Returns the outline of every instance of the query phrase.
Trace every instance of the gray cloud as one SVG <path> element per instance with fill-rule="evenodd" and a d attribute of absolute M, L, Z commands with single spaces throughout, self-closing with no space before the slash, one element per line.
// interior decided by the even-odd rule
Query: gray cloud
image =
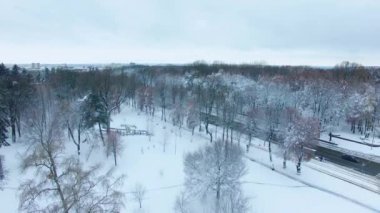
<path fill-rule="evenodd" d="M 376 0 L 289 0 L 285 1 L 273 0 L 211 0 L 207 1 L 197 0 L 190 1 L 172 0 L 106 0 L 68 0 L 64 1 L 52 0 L 0 0 L 1 11 L 0 16 L 0 60 L 7 62 L 29 62 L 33 61 L 48 62 L 124 62 L 135 61 L 156 63 L 161 62 L 188 62 L 199 59 L 214 60 L 222 60 L 228 62 L 251 62 L 257 60 L 263 60 L 277 64 L 291 64 L 332 65 L 343 60 L 351 60 L 370 65 L 378 64 L 380 38 L 380 2 Z"/>

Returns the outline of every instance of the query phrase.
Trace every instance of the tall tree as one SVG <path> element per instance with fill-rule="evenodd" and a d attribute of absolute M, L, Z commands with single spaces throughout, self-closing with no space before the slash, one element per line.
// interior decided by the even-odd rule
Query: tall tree
<path fill-rule="evenodd" d="M 286 135 L 284 141 L 284 152 L 290 155 L 292 159 L 296 162 L 297 173 L 301 173 L 301 165 L 302 161 L 310 159 L 313 155 L 313 150 L 318 143 L 316 139 L 319 138 L 320 131 L 319 130 L 319 120 L 314 118 L 303 118 L 299 116 L 290 123 L 287 129 Z"/>
<path fill-rule="evenodd" d="M 85 98 L 84 103 L 83 102 L 81 109 L 83 114 L 83 126 L 86 128 L 91 128 L 95 125 L 97 124 L 98 125 L 99 133 L 101 137 L 104 146 L 106 144 L 105 143 L 101 125 L 106 125 L 107 121 L 107 113 L 106 109 L 102 103 L 99 96 L 96 94 L 91 93 Z"/>
<path fill-rule="evenodd" d="M 9 145 L 9 143 L 5 140 L 9 137 L 7 136 L 9 124 L 7 108 L 4 104 L 5 102 L 4 94 L 4 90 L 1 90 L 1 87 L 0 90 L 0 147 L 4 145 Z"/>
<path fill-rule="evenodd" d="M 243 159 L 243 152 L 239 145 L 231 144 L 228 148 L 228 152 L 226 149 L 225 142 L 218 140 L 211 144 L 206 146 L 193 153 L 186 155 L 184 163 L 185 168 L 184 170 L 186 175 L 185 184 L 190 193 L 194 195 L 203 195 L 207 196 L 211 193 L 215 195 L 215 212 L 220 212 L 220 202 L 222 197 L 231 192 L 239 189 L 240 185 L 240 179 L 246 172 L 245 163 Z"/>
<path fill-rule="evenodd" d="M 84 142 L 89 139 L 82 137 L 84 132 L 85 133 L 89 128 L 93 126 L 94 125 L 89 125 L 86 120 L 88 118 L 87 115 L 89 109 L 86 109 L 86 102 L 81 100 L 77 100 L 77 101 L 71 103 L 67 103 L 66 110 L 66 123 L 69 135 L 69 136 L 75 145 L 76 146 L 78 155 L 80 155 L 81 145 Z"/>
<path fill-rule="evenodd" d="M 94 89 L 95 93 L 99 98 L 99 102 L 101 103 L 103 109 L 105 110 L 106 120 L 107 134 L 110 130 L 111 114 L 116 111 L 120 109 L 121 105 L 126 99 L 126 92 L 122 85 L 123 81 L 120 81 L 119 77 L 110 70 L 107 69 L 98 73 L 98 79 L 96 80 L 96 84 L 93 89 Z"/>

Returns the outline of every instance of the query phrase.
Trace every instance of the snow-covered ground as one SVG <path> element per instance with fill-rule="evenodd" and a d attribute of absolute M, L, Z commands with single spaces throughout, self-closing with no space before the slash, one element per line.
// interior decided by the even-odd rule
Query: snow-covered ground
<path fill-rule="evenodd" d="M 119 159 L 115 174 L 126 174 L 126 179 L 122 190 L 127 193 L 124 212 L 162 212 L 167 213 L 174 212 L 173 208 L 176 196 L 183 190 L 184 175 L 183 168 L 183 159 L 184 155 L 208 143 L 208 137 L 202 132 L 197 131 L 193 137 L 189 131 L 183 129 L 180 134 L 177 127 L 172 126 L 169 122 L 165 123 L 158 118 L 148 118 L 144 113 L 140 113 L 126 106 L 120 114 L 114 115 L 111 127 L 118 127 L 122 124 L 134 125 L 139 129 L 147 129 L 155 134 L 150 138 L 146 136 L 123 136 L 124 150 Z M 354 212 L 367 212 L 380 211 L 380 199 L 379 195 L 303 166 L 302 175 L 297 175 L 294 164 L 289 161 L 286 171 L 281 168 L 282 161 L 276 157 L 274 159 L 276 171 L 272 171 L 265 166 L 269 161 L 267 152 L 261 149 L 252 148 L 248 156 L 259 162 L 254 162 L 247 159 L 248 174 L 243 178 L 243 191 L 250 199 L 250 204 L 252 212 Z M 1 147 L 0 152 L 5 158 L 5 166 L 8 171 L 6 184 L 0 193 L 1 207 L 0 212 L 17 212 L 18 199 L 17 188 L 20 182 L 29 176 L 19 173 L 18 169 L 24 145 L 16 144 L 9 147 Z M 92 151 L 88 163 L 105 162 L 104 168 L 113 168 L 113 161 L 111 157 L 107 160 L 102 149 Z M 134 200 L 131 192 L 137 183 L 141 183 L 147 190 L 146 196 L 142 203 L 143 208 L 139 209 L 138 203 Z M 89 145 L 85 144 L 83 148 L 82 161 L 86 163 Z M 75 152 L 73 142 L 68 142 L 67 146 Z M 258 145 L 263 143 L 255 139 Z"/>

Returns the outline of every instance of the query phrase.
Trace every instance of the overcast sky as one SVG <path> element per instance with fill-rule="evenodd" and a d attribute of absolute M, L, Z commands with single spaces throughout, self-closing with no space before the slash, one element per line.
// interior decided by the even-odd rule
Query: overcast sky
<path fill-rule="evenodd" d="M 118 62 L 127 63 L 131 62 L 144 63 L 186 63 L 198 60 L 204 60 L 209 62 L 218 61 L 233 63 L 265 61 L 269 64 L 334 65 L 344 60 L 352 61 L 368 65 L 380 65 L 380 0 L 189 0 L 185 1 L 177 0 L 0 0 L 0 61 L 7 63 L 28 63 L 32 62 L 51 63 L 103 63 Z"/>

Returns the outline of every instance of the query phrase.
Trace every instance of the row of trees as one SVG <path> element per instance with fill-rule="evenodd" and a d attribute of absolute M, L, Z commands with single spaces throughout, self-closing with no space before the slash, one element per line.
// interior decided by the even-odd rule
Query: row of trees
<path fill-rule="evenodd" d="M 375 131 L 377 106 L 374 78 L 370 78 L 372 70 L 353 63 L 343 63 L 330 70 L 323 70 L 304 67 L 282 67 L 272 68 L 264 66 L 229 66 L 196 64 L 187 66 L 141 67 L 132 67 L 133 72 L 112 71 L 98 72 L 94 71 L 84 73 L 60 70 L 49 73 L 45 81 L 48 81 L 61 97 L 74 98 L 86 96 L 90 92 L 104 99 L 112 99 L 115 103 L 105 107 L 108 114 L 113 113 L 118 104 L 129 99 L 133 105 L 144 111 L 153 115 L 156 108 L 160 108 L 162 120 L 166 120 L 170 117 L 177 117 L 169 119 L 180 125 L 185 124 L 184 116 L 178 116 L 195 109 L 204 114 L 197 117 L 203 119 L 207 133 L 212 137 L 208 128 L 211 115 L 217 114 L 222 118 L 226 131 L 230 136 L 233 119 L 240 115 L 254 115 L 259 124 L 266 120 L 273 120 L 277 128 L 281 122 L 280 117 L 284 116 L 282 128 L 286 128 L 286 112 L 290 110 L 300 111 L 308 117 L 315 117 L 320 120 L 321 131 L 331 131 L 343 128 L 351 129 L 354 133 L 358 132 L 362 134 Z M 117 97 L 110 97 L 107 93 L 111 90 L 116 91 Z M 177 113 L 170 115 L 166 113 L 167 109 L 175 109 Z M 248 74 L 249 68 L 260 75 Z M 185 122 L 191 124 L 198 123 L 191 117 L 192 122 Z M 282 72 L 273 72 L 269 70 L 282 70 Z M 268 73 L 258 71 L 267 69 Z M 271 119 L 267 116 L 272 116 L 278 119 Z"/>
<path fill-rule="evenodd" d="M 244 131 L 249 136 L 249 140 L 255 136 L 266 134 L 265 138 L 269 143 L 282 138 L 275 134 L 281 132 L 283 137 L 295 114 L 305 117 L 312 117 L 319 121 L 318 129 L 322 132 L 349 129 L 355 133 L 360 133 L 368 136 L 368 132 L 376 135 L 376 125 L 379 121 L 376 115 L 378 102 L 375 93 L 375 81 L 368 76 L 375 76 L 373 69 L 363 67 L 357 64 L 344 62 L 330 70 L 323 70 L 304 67 L 294 67 L 240 66 L 232 66 L 197 64 L 185 66 L 133 66 L 125 69 L 83 72 L 77 72 L 66 70 L 46 71 L 36 78 L 34 83 L 44 83 L 49 85 L 57 97 L 68 102 L 68 110 L 78 112 L 80 116 L 74 116 L 66 121 L 69 134 L 80 152 L 80 143 L 86 139 L 82 137 L 80 131 L 97 124 L 102 140 L 104 136 L 100 126 L 105 125 L 108 133 L 111 114 L 118 111 L 121 103 L 126 102 L 151 115 L 159 108 L 161 118 L 165 121 L 169 120 L 180 128 L 185 125 L 194 131 L 198 125 L 200 131 L 204 127 L 212 142 L 215 137 L 214 132 L 208 127 L 211 123 L 222 128 L 222 139 L 232 141 L 235 130 Z M 78 104 L 76 100 L 84 98 L 86 103 Z M 257 74 L 248 73 L 249 68 Z M 1 121 L 8 123 L 11 119 Z M 90 121 L 87 125 L 85 120 Z M 218 118 L 217 123 L 214 116 Z M 237 121 L 242 125 L 237 125 Z"/>
<path fill-rule="evenodd" d="M 13 66 L 12 69 L 7 68 L 4 64 L 0 64 L 0 146 L 9 144 L 5 141 L 8 135 L 6 134 L 8 130 L 7 127 L 10 127 L 11 137 L 13 142 L 16 142 L 17 136 L 21 138 L 21 124 L 22 118 L 28 103 L 32 97 L 33 91 L 33 85 L 32 87 L 33 80 L 31 75 L 26 72 L 26 70 L 22 69 L 16 65 Z"/>

